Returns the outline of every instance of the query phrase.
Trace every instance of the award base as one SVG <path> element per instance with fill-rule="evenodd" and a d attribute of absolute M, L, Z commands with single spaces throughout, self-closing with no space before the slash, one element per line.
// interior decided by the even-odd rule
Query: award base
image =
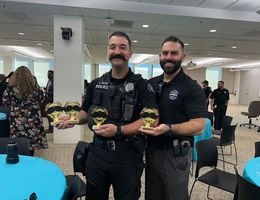
<path fill-rule="evenodd" d="M 93 125 L 92 128 L 92 130 L 99 130 L 99 127 L 101 126 Z"/>
<path fill-rule="evenodd" d="M 154 128 L 152 127 L 141 126 L 141 129 L 144 130 L 154 130 Z"/>
<path fill-rule="evenodd" d="M 63 122 L 64 121 L 58 121 L 56 122 L 51 122 L 51 126 L 54 126 L 59 124 Z"/>
<path fill-rule="evenodd" d="M 79 120 L 69 120 L 69 123 L 72 124 L 78 124 L 79 122 Z"/>

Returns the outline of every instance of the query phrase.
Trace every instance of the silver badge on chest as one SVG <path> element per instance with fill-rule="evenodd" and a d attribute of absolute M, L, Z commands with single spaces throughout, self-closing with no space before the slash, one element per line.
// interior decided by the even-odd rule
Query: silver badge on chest
<path fill-rule="evenodd" d="M 125 86 L 125 90 L 126 92 L 130 92 L 134 90 L 134 83 L 126 83 Z"/>
<path fill-rule="evenodd" d="M 178 97 L 178 91 L 176 90 L 172 90 L 169 94 L 169 99 L 172 100 L 176 100 Z"/>

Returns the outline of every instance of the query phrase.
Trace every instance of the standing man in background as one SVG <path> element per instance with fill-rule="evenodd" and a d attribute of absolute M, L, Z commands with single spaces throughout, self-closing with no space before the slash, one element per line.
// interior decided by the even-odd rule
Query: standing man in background
<path fill-rule="evenodd" d="M 229 93 L 228 89 L 224 88 L 224 82 L 222 81 L 218 81 L 218 88 L 213 91 L 210 97 L 211 101 L 211 110 L 213 110 L 214 114 L 214 129 L 217 130 L 221 130 L 224 117 L 225 117 L 228 104 L 229 100 Z"/>
<path fill-rule="evenodd" d="M 209 82 L 206 80 L 205 79 L 202 83 L 203 89 L 206 99 L 207 107 L 207 109 L 208 111 L 209 99 L 212 92 L 211 86 L 210 88 L 209 86 Z"/>
<path fill-rule="evenodd" d="M 178 38 L 171 36 L 162 41 L 162 49 L 159 56 L 161 68 L 165 71 L 162 75 L 152 78 L 150 82 L 156 94 L 159 107 L 159 111 L 160 115 L 159 120 L 160 125 L 152 130 L 140 130 L 149 135 L 147 137 L 146 163 L 145 182 L 146 187 L 145 196 L 146 200 L 188 200 L 188 192 L 189 172 L 191 161 L 191 156 L 194 140 L 193 136 L 201 134 L 203 132 L 207 115 L 205 96 L 202 89 L 197 83 L 184 73 L 181 64 L 185 58 L 183 42 Z"/>
<path fill-rule="evenodd" d="M 53 99 L 54 83 L 54 71 L 52 70 L 48 70 L 48 75 L 47 73 L 48 79 L 48 81 L 46 87 L 45 94 L 45 98 L 43 104 L 45 104 L 44 107 L 45 110 L 45 106 L 49 103 L 53 103 Z M 47 116 L 49 124 L 49 130 L 48 128 L 47 132 L 53 132 L 53 126 L 51 126 L 51 119 Z"/>

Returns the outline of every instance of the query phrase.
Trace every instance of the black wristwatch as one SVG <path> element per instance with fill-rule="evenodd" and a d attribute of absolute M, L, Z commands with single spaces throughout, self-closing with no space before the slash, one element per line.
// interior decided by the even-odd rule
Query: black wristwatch
<path fill-rule="evenodd" d="M 119 125 L 118 124 L 117 129 L 115 133 L 115 138 L 117 139 L 121 139 L 123 136 L 121 130 L 121 126 Z"/>

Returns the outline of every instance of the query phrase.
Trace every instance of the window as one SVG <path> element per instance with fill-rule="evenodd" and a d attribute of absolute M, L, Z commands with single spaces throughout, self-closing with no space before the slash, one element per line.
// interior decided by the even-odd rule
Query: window
<path fill-rule="evenodd" d="M 15 70 L 19 67 L 21 66 L 25 66 L 30 69 L 33 74 L 33 62 L 35 62 L 31 59 L 22 57 L 15 57 L 14 60 L 14 66 L 13 70 Z"/>
<path fill-rule="evenodd" d="M 85 79 L 89 82 L 91 82 L 93 80 L 92 77 L 92 71 L 91 64 L 85 64 L 84 67 L 84 79 Z"/>
<path fill-rule="evenodd" d="M 137 74 L 141 74 L 144 79 L 149 79 L 151 78 L 152 64 L 140 64 L 134 67 L 134 73 Z"/>
<path fill-rule="evenodd" d="M 4 74 L 4 70 L 3 57 L 0 57 L 0 74 Z"/>
<path fill-rule="evenodd" d="M 34 75 L 36 76 L 38 84 L 41 86 L 39 87 L 46 87 L 47 81 L 48 83 L 48 78 L 47 76 L 48 70 L 53 69 L 53 61 L 51 60 L 40 60 L 40 62 L 36 62 L 35 60 L 34 65 Z"/>
<path fill-rule="evenodd" d="M 153 73 L 152 77 L 155 77 L 160 75 L 164 72 L 163 71 L 160 65 L 160 64 L 155 64 L 157 65 L 153 65 Z"/>
<path fill-rule="evenodd" d="M 212 89 L 213 90 L 217 88 L 218 81 L 222 80 L 222 68 L 218 67 L 208 67 L 206 70 L 206 80 L 210 81 L 209 82 L 209 85 Z"/>
<path fill-rule="evenodd" d="M 100 77 L 105 73 L 109 71 L 110 71 L 111 67 L 111 64 L 99 64 L 98 78 L 99 77 Z"/>

